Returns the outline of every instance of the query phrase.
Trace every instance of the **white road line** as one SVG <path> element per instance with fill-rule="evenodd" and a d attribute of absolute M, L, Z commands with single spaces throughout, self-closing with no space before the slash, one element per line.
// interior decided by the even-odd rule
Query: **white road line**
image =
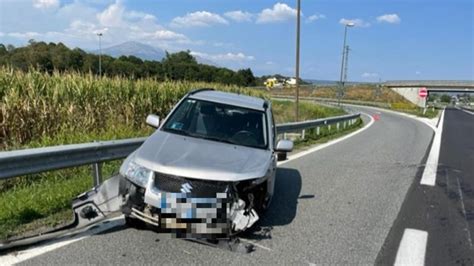
<path fill-rule="evenodd" d="M 428 236 L 428 232 L 420 230 L 407 228 L 404 232 L 398 249 L 394 265 L 399 266 L 412 265 L 410 266 L 419 265 L 424 265 L 425 259 L 426 247 Z"/>
<path fill-rule="evenodd" d="M 86 231 L 75 236 L 67 240 L 63 239 L 68 236 L 66 236 L 61 239 L 43 244 L 38 246 L 34 247 L 21 251 L 0 256 L 0 265 L 13 265 L 54 250 L 73 243 L 81 240 L 86 238 L 117 226 L 123 225 L 124 221 L 123 216 L 119 216 L 111 219 L 106 223 L 96 228 L 92 227 L 93 229 Z"/>
<path fill-rule="evenodd" d="M 469 111 L 461 108 L 462 109 L 458 109 L 460 110 L 467 113 L 471 115 L 474 115 L 474 112 Z"/>
<path fill-rule="evenodd" d="M 418 117 L 418 116 L 405 113 L 387 109 L 377 107 L 360 105 L 348 104 L 343 104 L 346 106 L 358 107 L 376 110 L 382 111 L 382 115 L 384 111 L 385 112 L 393 114 L 410 118 L 423 123 L 425 124 L 435 131 L 436 131 L 436 124 L 434 121 L 434 119 L 430 119 L 422 117 Z"/>
<path fill-rule="evenodd" d="M 437 127 L 433 141 L 430 151 L 423 173 L 420 183 L 421 185 L 435 186 L 438 166 L 442 135 L 444 120 L 445 109 L 443 110 L 438 127 Z"/>
<path fill-rule="evenodd" d="M 345 140 L 356 135 L 369 128 L 374 122 L 374 120 L 372 116 L 365 113 L 360 113 L 369 117 L 370 118 L 370 122 L 360 129 L 347 135 L 317 146 L 313 148 L 303 151 L 293 155 L 289 156 L 287 160 L 280 162 L 278 162 L 278 165 L 282 165 L 291 161 L 302 157 L 312 153 L 323 149 L 340 142 Z"/>

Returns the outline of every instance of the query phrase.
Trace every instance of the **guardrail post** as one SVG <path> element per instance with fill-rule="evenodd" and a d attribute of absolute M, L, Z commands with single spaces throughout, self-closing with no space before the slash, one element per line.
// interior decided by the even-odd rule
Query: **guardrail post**
<path fill-rule="evenodd" d="M 95 163 L 92 165 L 93 179 L 94 187 L 99 186 L 101 184 L 102 178 L 102 174 L 101 172 L 102 168 L 102 164 L 100 163 Z"/>
<path fill-rule="evenodd" d="M 331 131 L 331 125 L 328 125 L 328 131 Z"/>
<path fill-rule="evenodd" d="M 337 130 L 338 131 L 339 131 L 340 123 L 339 125 L 339 121 L 336 126 Z"/>
<path fill-rule="evenodd" d="M 319 125 L 316 129 L 316 132 L 319 137 L 320 134 L 320 129 Z"/>
<path fill-rule="evenodd" d="M 304 141 L 305 137 L 305 130 L 304 129 L 302 130 L 301 139 L 303 139 Z"/>
<path fill-rule="evenodd" d="M 344 121 L 343 124 L 343 129 L 347 128 L 346 127 L 346 121 Z"/>

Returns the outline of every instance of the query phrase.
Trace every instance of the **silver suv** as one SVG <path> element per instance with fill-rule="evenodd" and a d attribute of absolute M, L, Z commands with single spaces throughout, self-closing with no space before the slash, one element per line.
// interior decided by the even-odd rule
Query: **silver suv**
<path fill-rule="evenodd" d="M 293 142 L 285 140 L 276 141 L 276 130 L 270 102 L 259 98 L 205 89 L 199 89 L 189 93 L 181 99 L 161 124 L 158 116 L 152 115 L 147 116 L 147 123 L 157 129 L 136 151 L 127 157 L 120 169 L 121 176 L 120 193 L 123 200 L 122 209 L 128 225 L 137 226 L 145 223 L 150 224 L 160 231 L 171 232 L 182 238 L 217 238 L 230 236 L 251 227 L 269 206 L 274 192 L 277 154 L 289 152 L 293 149 Z"/>

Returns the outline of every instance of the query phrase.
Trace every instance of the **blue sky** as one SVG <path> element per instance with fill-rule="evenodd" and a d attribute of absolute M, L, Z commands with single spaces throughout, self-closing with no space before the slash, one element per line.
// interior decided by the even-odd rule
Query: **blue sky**
<path fill-rule="evenodd" d="M 131 0 L 0 0 L 0 43 L 18 46 L 26 44 L 29 40 L 62 42 L 71 47 L 78 47 L 89 50 L 96 50 L 98 46 L 97 32 L 103 32 L 103 46 L 109 46 L 132 40 L 149 44 L 170 51 L 189 50 L 193 53 L 220 65 L 235 69 L 249 67 L 258 75 L 278 73 L 294 76 L 296 1 L 244 0 L 149 0 L 145 1 Z M 302 0 L 301 73 L 302 78 L 337 80 L 339 76 L 344 28 L 343 24 L 353 20 L 357 26 L 348 30 L 348 43 L 350 47 L 348 79 L 355 81 L 370 81 L 404 79 L 447 79 L 474 80 L 474 0 Z"/>

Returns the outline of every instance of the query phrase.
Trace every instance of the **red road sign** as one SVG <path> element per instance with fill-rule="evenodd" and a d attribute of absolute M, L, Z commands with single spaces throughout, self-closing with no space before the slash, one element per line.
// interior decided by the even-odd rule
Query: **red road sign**
<path fill-rule="evenodd" d="M 426 98 L 428 96 L 428 92 L 426 88 L 422 87 L 424 88 L 420 88 L 419 93 L 419 97 L 424 98 Z"/>

